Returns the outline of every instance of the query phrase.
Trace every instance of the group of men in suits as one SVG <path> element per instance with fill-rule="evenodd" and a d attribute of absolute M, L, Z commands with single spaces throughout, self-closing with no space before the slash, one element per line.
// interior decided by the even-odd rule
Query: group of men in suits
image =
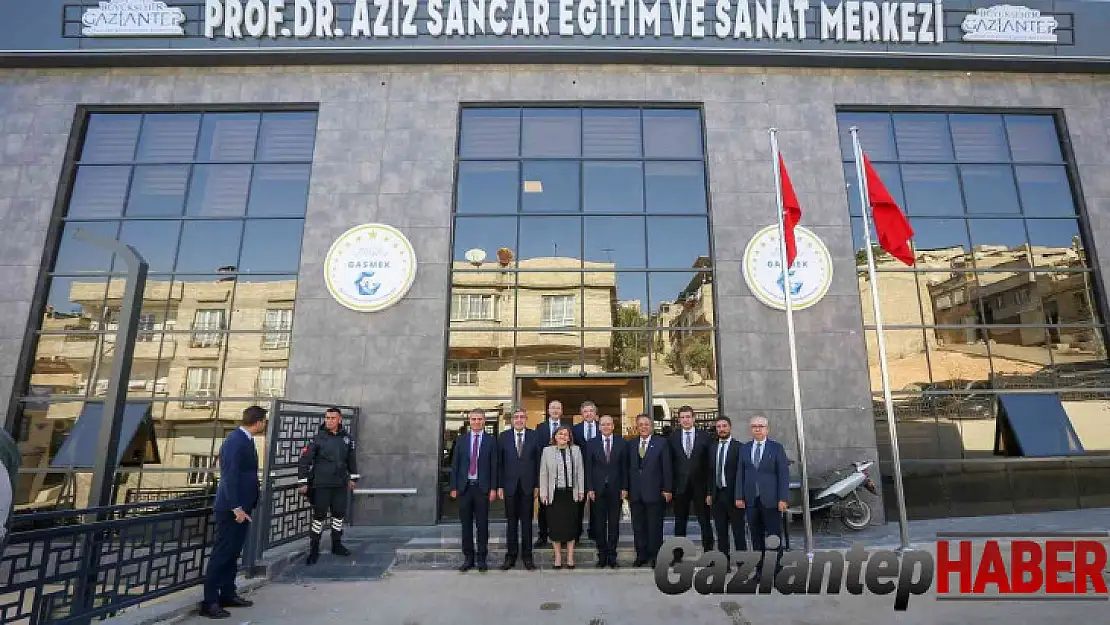
<path fill-rule="evenodd" d="M 579 506 L 580 534 L 587 500 L 590 507 L 588 535 L 597 543 L 597 566 L 616 568 L 622 501 L 629 501 L 636 554 L 634 566 L 653 566 L 662 543 L 666 505 L 673 504 L 676 536 L 686 536 L 691 515 L 700 525 L 703 548 L 729 554 L 733 542 L 737 550 L 747 550 L 746 527 L 750 529 L 752 549 L 765 552 L 765 536 L 782 534 L 781 520 L 787 506 L 789 482 L 788 463 L 784 447 L 770 438 L 768 420 L 760 415 L 750 419 L 751 440 L 743 443 L 733 438 L 731 420 L 723 415 L 715 420 L 715 435 L 694 427 L 694 410 L 687 405 L 679 409 L 679 425 L 668 438 L 655 434 L 652 419 L 647 413 L 636 416 L 636 439 L 625 439 L 608 415 L 598 418 L 596 404 L 588 401 L 581 405 L 582 421 L 573 426 L 573 443 L 582 447 L 587 496 Z M 450 481 L 451 497 L 459 499 L 464 562 L 460 570 L 488 571 L 488 505 L 498 499 L 504 500 L 507 520 L 507 548 L 502 570 L 514 568 L 519 557 L 526 569 L 534 570 L 533 550 L 548 544 L 545 506 L 538 505 L 538 535 L 534 545 L 531 540 L 534 505 L 538 495 L 539 461 L 544 448 L 552 444 L 554 434 L 563 424 L 563 405 L 556 400 L 549 403 L 545 420 L 533 430 L 527 427 L 527 413 L 519 408 L 512 415 L 512 426 L 495 437 L 484 433 L 485 413 L 479 409 L 469 413 L 469 430 L 458 438 L 453 451 Z M 477 526 L 477 547 L 473 540 Z"/>

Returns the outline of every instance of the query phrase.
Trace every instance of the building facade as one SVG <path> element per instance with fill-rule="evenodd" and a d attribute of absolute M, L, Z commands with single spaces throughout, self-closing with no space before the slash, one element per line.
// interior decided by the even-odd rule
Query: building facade
<path fill-rule="evenodd" d="M 133 245 L 150 262 L 128 399 L 152 402 L 161 463 L 127 471 L 127 488 L 172 489 L 202 486 L 213 473 L 219 443 L 246 406 L 278 397 L 359 407 L 360 468 L 370 486 L 418 489 L 404 499 L 356 498 L 355 523 L 424 525 L 454 514 L 443 487 L 448 453 L 469 409 L 481 408 L 498 431 L 518 404 L 538 423 L 550 401 L 559 399 L 570 417 L 589 399 L 625 429 L 643 411 L 664 427 L 688 404 L 702 423 L 724 413 L 742 436 L 748 416 L 764 414 L 793 459 L 797 458 L 785 314 L 758 300 L 743 276 L 749 240 L 777 218 L 768 128 L 774 128 L 803 210 L 802 224 L 826 245 L 833 270 L 823 298 L 795 315 L 808 459 L 813 473 L 879 457 L 890 508 L 890 448 L 851 139 L 851 127 L 915 229 L 913 268 L 879 253 L 877 278 L 910 518 L 1110 505 L 1110 382 L 1106 377 L 1104 247 L 1110 239 L 1110 84 L 1104 72 L 1110 53 L 1098 30 L 1110 20 L 1110 7 L 1096 2 L 1025 3 L 1041 13 L 991 14 L 986 3 L 639 3 L 622 18 L 611 3 L 401 2 L 416 9 L 411 38 L 401 18 L 394 34 L 379 2 L 311 2 L 308 35 L 290 40 L 262 2 L 44 2 L 23 8 L 35 17 L 0 50 L 0 410 L 21 444 L 25 468 L 18 496 L 23 508 L 48 508 L 81 493 L 87 476 L 51 462 L 85 402 L 106 392 L 124 283 L 121 262 L 73 237 L 82 228 Z M 418 264 L 412 286 L 395 305 L 360 313 L 336 302 L 325 279 L 328 249 L 348 229 L 367 222 L 393 226 L 411 241 Z M 997 394 L 1057 392 L 1085 453 L 1053 458 L 1009 457 L 996 454 Z M 450 40 L 450 30 L 479 28 L 475 37 Z M 630 23 L 636 35 L 622 40 L 616 28 Z M 650 6 L 664 29 L 653 38 Z"/>

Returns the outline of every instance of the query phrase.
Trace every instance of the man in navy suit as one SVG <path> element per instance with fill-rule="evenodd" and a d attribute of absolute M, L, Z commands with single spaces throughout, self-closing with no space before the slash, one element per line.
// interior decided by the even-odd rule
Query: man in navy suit
<path fill-rule="evenodd" d="M 258 470 L 259 462 L 253 437 L 264 432 L 266 425 L 266 410 L 258 406 L 251 406 L 244 410 L 240 427 L 228 435 L 222 445 L 219 454 L 220 478 L 214 504 L 215 535 L 204 585 L 204 597 L 200 615 L 216 619 L 231 617 L 226 607 L 250 607 L 252 603 L 238 595 L 235 585 L 237 563 L 249 531 L 251 514 L 258 502 L 259 494 Z"/>
<path fill-rule="evenodd" d="M 709 456 L 708 451 L 711 444 L 709 432 L 695 429 L 694 411 L 691 406 L 683 405 L 678 412 L 680 427 L 675 429 L 669 439 L 674 469 L 674 499 L 675 537 L 686 537 L 689 517 L 692 510 L 700 526 L 702 547 L 706 551 L 712 551 L 714 544 L 713 530 L 710 524 L 710 509 L 705 504 Z"/>
<path fill-rule="evenodd" d="M 457 439 L 453 452 L 450 497 L 460 499 L 459 509 L 462 526 L 462 547 L 465 563 L 458 569 L 465 573 L 476 566 L 480 572 L 488 572 L 488 522 L 489 504 L 496 499 L 498 479 L 497 445 L 494 436 L 485 434 L 484 429 L 486 419 L 484 410 L 474 408 L 469 415 L 470 430 Z M 474 525 L 477 525 L 477 554 L 475 554 Z"/>
<path fill-rule="evenodd" d="M 772 534 L 779 538 L 778 559 L 782 554 L 782 515 L 787 510 L 789 486 L 789 464 L 783 445 L 769 438 L 769 425 L 766 417 L 756 416 L 749 420 L 753 439 L 742 447 L 741 458 L 737 471 L 736 507 L 746 509 L 751 535 L 753 550 L 763 552 L 756 575 L 761 575 L 766 552 L 765 537 Z"/>
<path fill-rule="evenodd" d="M 573 442 L 582 448 L 584 454 L 587 450 L 589 442 L 600 435 L 599 430 L 597 407 L 595 403 L 587 400 L 581 404 L 580 410 L 583 420 L 572 427 Z M 583 529 L 583 523 L 586 517 L 587 497 L 578 503 L 578 524 L 579 540 Z M 590 520 L 590 526 L 587 535 L 592 539 L 597 540 L 594 532 L 592 508 L 591 503 Z"/>
<path fill-rule="evenodd" d="M 587 495 L 591 503 L 591 526 L 597 544 L 598 568 L 609 567 L 618 569 L 617 550 L 622 500 L 627 499 L 628 466 L 626 456 L 626 440 L 614 431 L 614 422 L 612 416 L 606 415 L 600 418 L 600 435 L 586 442 L 584 456 Z"/>
<path fill-rule="evenodd" d="M 716 531 L 718 550 L 726 556 L 730 556 L 731 546 L 730 533 L 734 540 L 738 551 L 745 551 L 746 547 L 744 510 L 735 506 L 736 488 L 742 445 L 731 437 L 731 421 L 727 416 L 721 415 L 715 421 L 717 440 L 710 446 L 706 503 L 712 511 Z"/>
<path fill-rule="evenodd" d="M 553 400 L 548 404 L 547 418 L 536 427 L 537 458 L 541 458 L 543 449 L 552 444 L 555 432 L 563 425 L 570 425 L 563 422 L 563 407 L 561 401 Z M 534 547 L 540 548 L 548 545 L 548 534 L 546 514 L 546 507 L 541 503 L 538 510 L 538 535 Z"/>
<path fill-rule="evenodd" d="M 507 543 L 506 558 L 500 570 L 511 570 L 515 565 L 519 550 L 526 570 L 534 570 L 533 547 L 531 540 L 533 513 L 533 503 L 538 496 L 539 454 L 534 431 L 526 428 L 527 412 L 519 407 L 512 414 L 512 427 L 500 435 L 498 449 L 498 497 L 504 501 L 508 526 L 506 539 Z"/>
<path fill-rule="evenodd" d="M 672 472 L 671 455 L 666 439 L 653 434 L 652 420 L 645 412 L 637 415 L 636 424 L 639 436 L 626 453 L 628 465 L 629 496 L 636 553 L 635 567 L 647 565 L 654 569 L 656 557 L 662 545 L 664 505 L 672 500 Z"/>

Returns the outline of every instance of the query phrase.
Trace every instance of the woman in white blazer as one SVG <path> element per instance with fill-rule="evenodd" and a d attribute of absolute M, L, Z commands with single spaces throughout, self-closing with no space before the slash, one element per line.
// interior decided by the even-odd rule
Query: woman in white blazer
<path fill-rule="evenodd" d="M 554 546 L 554 568 L 563 569 L 561 544 L 565 542 L 567 549 L 567 568 L 574 569 L 574 545 L 578 534 L 577 503 L 584 500 L 585 492 L 585 467 L 580 447 L 573 444 L 571 429 L 561 426 L 554 435 L 554 444 L 545 448 L 541 457 L 539 483 L 541 503 L 547 506 L 547 521 L 550 539 Z"/>

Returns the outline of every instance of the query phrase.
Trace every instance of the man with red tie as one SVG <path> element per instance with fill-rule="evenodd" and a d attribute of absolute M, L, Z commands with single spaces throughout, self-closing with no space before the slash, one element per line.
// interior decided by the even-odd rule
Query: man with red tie
<path fill-rule="evenodd" d="M 485 410 L 473 409 L 469 415 L 470 431 L 458 438 L 453 450 L 450 497 L 460 499 L 459 509 L 462 526 L 462 547 L 464 562 L 459 570 L 465 573 L 476 566 L 480 572 L 488 572 L 488 522 L 489 504 L 497 498 L 496 490 L 498 465 L 495 436 L 484 433 L 485 419 Z M 475 550 L 474 532 L 477 526 L 477 550 Z"/>
<path fill-rule="evenodd" d="M 598 558 L 597 568 L 609 567 L 618 569 L 617 550 L 622 502 L 627 498 L 626 440 L 614 432 L 614 420 L 610 415 L 603 415 L 600 420 L 600 434 L 584 444 L 585 452 L 587 498 L 591 501 L 591 526 L 596 541 Z"/>

